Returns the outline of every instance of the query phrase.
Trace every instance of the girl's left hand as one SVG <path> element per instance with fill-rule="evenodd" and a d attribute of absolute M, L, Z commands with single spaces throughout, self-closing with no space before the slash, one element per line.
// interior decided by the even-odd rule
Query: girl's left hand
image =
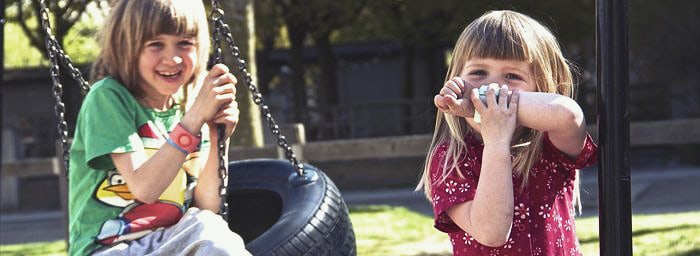
<path fill-rule="evenodd" d="M 470 84 L 460 77 L 455 77 L 445 83 L 439 94 L 434 96 L 434 105 L 442 112 L 448 114 L 470 118 L 474 116 L 474 105 L 470 102 L 469 97 L 474 86 Z"/>
<path fill-rule="evenodd" d="M 481 114 L 481 135 L 485 145 L 494 143 L 509 146 L 511 142 L 513 134 L 516 128 L 517 113 L 519 100 L 519 92 L 514 89 L 509 97 L 500 97 L 496 98 L 496 88 L 490 86 L 486 94 L 487 104 L 484 104 L 479 97 L 478 89 L 473 89 L 471 100 L 475 108 Z M 508 95 L 508 87 L 504 85 L 499 90 L 499 95 Z"/>
<path fill-rule="evenodd" d="M 240 111 L 239 111 L 237 102 L 234 98 L 229 104 L 223 105 L 210 121 L 209 120 L 208 125 L 213 133 L 213 134 L 217 134 L 216 129 L 217 124 L 224 124 L 226 127 L 225 132 L 226 140 L 232 135 L 239 120 Z M 233 96 L 236 91 L 234 86 Z"/>

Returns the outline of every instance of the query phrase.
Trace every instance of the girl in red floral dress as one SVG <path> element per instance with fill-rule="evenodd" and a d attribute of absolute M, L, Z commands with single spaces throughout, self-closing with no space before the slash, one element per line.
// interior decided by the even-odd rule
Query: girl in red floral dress
<path fill-rule="evenodd" d="M 578 169 L 591 165 L 597 160 L 597 147 L 585 129 L 586 125 L 581 107 L 573 100 L 573 80 L 570 68 L 551 32 L 538 22 L 525 15 L 511 11 L 491 11 L 473 21 L 463 32 L 456 43 L 446 82 L 433 101 L 438 110 L 436 125 L 420 187 L 424 189 L 434 208 L 436 228 L 449 234 L 454 255 L 581 255 L 574 222 L 574 201 L 578 198 L 577 179 Z"/>

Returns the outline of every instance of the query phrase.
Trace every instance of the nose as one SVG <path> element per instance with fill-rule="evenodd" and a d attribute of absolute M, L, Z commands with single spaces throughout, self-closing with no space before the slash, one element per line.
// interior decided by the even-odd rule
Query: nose
<path fill-rule="evenodd" d="M 490 78 L 483 81 L 485 82 L 481 85 L 488 85 L 492 83 L 496 83 L 500 86 L 504 84 L 507 84 L 506 80 L 502 78 Z"/>
<path fill-rule="evenodd" d="M 175 65 L 179 64 L 183 62 L 183 58 L 182 58 L 177 50 L 171 50 L 164 54 L 163 58 L 163 62 L 166 64 Z"/>

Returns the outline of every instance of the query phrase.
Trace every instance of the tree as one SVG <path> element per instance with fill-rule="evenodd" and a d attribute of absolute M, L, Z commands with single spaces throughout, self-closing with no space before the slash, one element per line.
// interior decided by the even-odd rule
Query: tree
<path fill-rule="evenodd" d="M 277 7 L 282 15 L 287 32 L 288 37 L 291 45 L 290 52 L 290 66 L 292 70 L 291 81 L 293 96 L 294 110 L 293 121 L 298 122 L 303 122 L 306 120 L 307 100 L 306 85 L 304 75 L 305 71 L 304 64 L 304 58 L 303 54 L 304 44 L 309 33 L 309 17 L 305 10 L 308 0 L 275 0 Z"/>
<path fill-rule="evenodd" d="M 8 0 L 8 7 L 15 8 L 15 12 L 11 12 L 8 16 L 8 21 L 15 22 L 20 25 L 24 34 L 30 41 L 31 46 L 37 49 L 47 58 L 48 57 L 44 40 L 45 36 L 40 23 L 41 6 L 38 0 Z M 104 6 L 108 0 L 69 0 L 67 1 L 45 1 L 52 19 L 51 24 L 55 38 L 63 47 L 65 37 L 70 29 L 78 22 L 90 3 L 95 2 L 100 6 Z"/>
<path fill-rule="evenodd" d="M 236 0 L 234 1 L 221 1 L 225 19 L 227 24 L 230 24 L 233 37 L 237 45 L 241 52 L 240 58 L 246 61 L 247 68 L 253 79 L 254 84 L 256 80 L 255 49 L 253 1 L 251 0 Z M 237 100 L 241 114 L 236 133 L 232 137 L 232 144 L 242 146 L 254 146 L 259 147 L 263 145 L 262 129 L 262 125 L 260 117 L 260 111 L 253 101 L 250 90 L 246 87 L 242 86 L 237 86 Z M 238 70 L 233 58 L 230 54 L 223 54 L 225 63 L 233 70 L 239 82 L 239 85 L 247 85 L 243 74 Z"/>
<path fill-rule="evenodd" d="M 469 16 L 475 16 L 475 8 L 470 8 L 472 3 L 456 0 L 442 1 L 438 4 L 417 0 L 398 0 L 394 1 L 374 1 L 369 4 L 370 14 L 364 22 L 375 24 L 380 33 L 399 42 L 400 46 L 401 63 L 402 71 L 400 82 L 403 86 L 401 93 L 402 98 L 412 101 L 415 97 L 415 63 L 419 58 L 424 65 L 426 74 L 433 91 L 437 92 L 442 83 L 443 78 L 446 71 L 445 50 L 452 45 L 459 34 L 461 28 L 465 26 Z M 403 116 L 409 121 L 403 125 L 406 133 L 413 133 L 413 128 L 410 119 L 413 113 L 410 105 L 405 105 Z"/>
<path fill-rule="evenodd" d="M 318 53 L 320 70 L 320 80 L 317 86 L 318 92 L 319 104 L 323 106 L 332 106 L 338 104 L 337 65 L 337 60 L 332 48 L 331 35 L 340 29 L 353 23 L 357 16 L 365 6 L 366 1 L 354 0 L 338 0 L 334 1 L 316 0 L 312 0 L 310 4 L 304 9 L 308 11 L 310 22 L 310 33 Z"/>
<path fill-rule="evenodd" d="M 269 63 L 269 57 L 271 52 L 275 47 L 275 43 L 279 37 L 283 24 L 279 13 L 273 0 L 259 0 L 254 3 L 255 21 L 255 35 L 259 44 L 255 47 L 260 49 L 260 50 L 256 57 L 258 69 L 258 78 L 260 91 L 264 95 L 268 95 L 270 91 L 269 86 L 271 79 L 275 74 L 275 70 L 273 70 Z"/>

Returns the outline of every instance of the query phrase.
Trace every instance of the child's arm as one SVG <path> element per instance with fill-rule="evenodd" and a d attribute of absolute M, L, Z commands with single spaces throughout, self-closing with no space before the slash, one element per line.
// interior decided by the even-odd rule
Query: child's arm
<path fill-rule="evenodd" d="M 126 182 L 130 191 L 136 200 L 146 203 L 152 203 L 158 200 L 165 189 L 170 185 L 185 161 L 186 154 L 177 149 L 165 143 L 162 147 L 149 158 L 143 150 L 138 150 L 133 152 L 119 153 L 113 153 L 110 155 L 115 166 Z M 193 126 L 198 126 L 195 124 L 191 124 L 184 119 L 181 123 L 188 131 L 194 130 Z M 199 127 L 203 126 L 200 123 Z"/>
<path fill-rule="evenodd" d="M 495 90 L 490 90 L 487 95 L 488 107 L 479 101 L 478 96 L 470 98 L 475 108 L 482 114 L 481 133 L 484 145 L 481 170 L 475 195 L 473 200 L 465 203 L 459 204 L 447 210 L 448 215 L 461 228 L 466 231 L 482 244 L 493 247 L 502 246 L 507 240 L 510 234 L 512 224 L 514 197 L 512 179 L 512 166 L 510 146 L 519 110 L 519 92 L 514 92 L 508 104 L 508 98 L 504 97 L 498 103 L 495 98 Z M 507 88 L 502 88 L 500 93 L 506 93 Z"/>
<path fill-rule="evenodd" d="M 557 94 L 551 93 L 527 92 L 519 92 L 520 96 L 518 114 L 518 123 L 523 126 L 531 128 L 536 130 L 548 132 L 549 138 L 553 145 L 571 158 L 576 158 L 581 152 L 585 143 L 586 131 L 586 125 L 583 112 L 578 104 L 571 98 Z"/>
<path fill-rule="evenodd" d="M 194 206 L 203 209 L 207 209 L 217 213 L 220 209 L 220 190 L 221 180 L 219 171 L 218 142 L 219 139 L 217 129 L 217 124 L 224 124 L 226 128 L 224 133 L 225 139 L 224 162 L 228 164 L 228 157 L 229 139 L 235 129 L 239 120 L 239 111 L 237 102 L 234 100 L 220 109 L 208 123 L 210 139 L 210 148 L 208 157 L 203 169 L 198 178 L 198 183 L 194 191 Z M 233 90 L 234 96 L 236 91 L 234 86 Z"/>
<path fill-rule="evenodd" d="M 201 209 L 206 209 L 216 213 L 220 210 L 220 202 L 221 198 L 219 193 L 219 189 L 221 184 L 221 180 L 219 172 L 218 141 L 218 134 L 216 130 L 215 125 L 211 125 L 209 129 L 210 139 L 210 148 L 208 156 L 203 168 L 199 175 L 197 185 L 194 191 L 194 197 L 193 206 L 197 207 Z M 226 138 L 224 154 L 225 163 L 228 163 L 228 156 L 229 140 Z"/>
<path fill-rule="evenodd" d="M 537 130 L 548 132 L 550 140 L 556 147 L 571 158 L 575 158 L 582 150 L 586 136 L 584 115 L 579 105 L 572 98 L 553 93 L 528 92 L 520 91 L 519 109 L 517 116 L 517 124 Z M 468 118 L 473 118 L 474 106 L 471 102 L 459 98 L 461 94 L 468 94 L 472 97 L 478 99 L 478 92 L 474 92 L 474 87 L 462 82 L 455 78 L 445 84 L 440 94 L 436 95 L 434 104 L 443 112 Z M 467 90 L 472 89 L 471 93 Z"/>
<path fill-rule="evenodd" d="M 149 159 L 143 150 L 132 152 L 111 154 L 114 165 L 125 180 L 132 195 L 139 201 L 146 203 L 154 203 L 171 183 L 184 163 L 186 155 L 178 149 L 166 143 Z M 204 123 L 214 121 L 227 124 L 227 133 L 231 134 L 236 123 L 231 124 L 230 115 L 235 114 L 235 119 L 237 123 L 238 111 L 235 102 L 235 85 L 237 81 L 224 64 L 216 64 L 210 71 L 192 106 L 185 114 L 180 123 L 186 130 L 194 134 L 201 130 Z"/>

